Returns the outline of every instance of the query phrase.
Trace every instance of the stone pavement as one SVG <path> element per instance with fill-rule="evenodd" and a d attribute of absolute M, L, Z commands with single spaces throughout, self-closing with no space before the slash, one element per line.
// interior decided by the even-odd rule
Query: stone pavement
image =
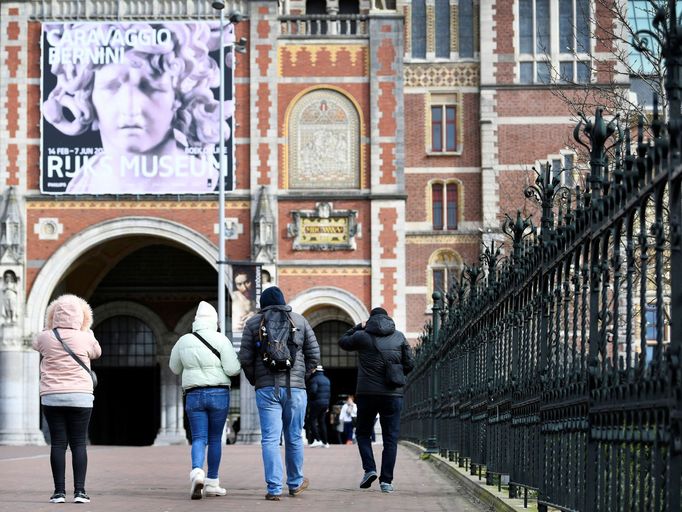
<path fill-rule="evenodd" d="M 359 490 L 358 485 L 362 472 L 357 447 L 332 445 L 329 449 L 306 447 L 305 474 L 311 481 L 310 488 L 297 497 L 283 497 L 279 503 L 264 500 L 265 491 L 259 445 L 225 445 L 220 472 L 221 484 L 228 489 L 228 496 L 191 501 L 189 497 L 189 446 L 149 447 L 119 447 L 89 446 L 89 467 L 86 488 L 92 499 L 91 504 L 51 504 L 47 502 L 53 488 L 49 464 L 49 447 L 18 447 L 0 446 L 0 512 L 34 512 L 76 509 L 80 512 L 190 512 L 276 511 L 309 510 L 315 512 L 353 511 L 357 510 L 382 512 L 419 511 L 475 512 L 488 510 L 456 482 L 436 470 L 426 461 L 422 461 L 414 452 L 400 446 L 394 484 L 397 490 L 391 494 L 381 494 L 377 481 L 369 490 Z M 72 488 L 71 457 L 67 455 L 67 491 Z M 375 457 L 380 461 L 381 445 L 375 445 Z"/>

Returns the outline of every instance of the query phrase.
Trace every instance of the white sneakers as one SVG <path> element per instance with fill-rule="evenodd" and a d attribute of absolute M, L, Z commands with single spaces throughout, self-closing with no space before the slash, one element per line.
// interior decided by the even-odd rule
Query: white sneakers
<path fill-rule="evenodd" d="M 190 473 L 190 479 L 191 483 L 190 496 L 192 500 L 197 500 L 202 498 L 202 494 L 204 486 L 205 476 L 203 469 L 199 468 L 194 468 Z"/>
<path fill-rule="evenodd" d="M 225 496 L 227 493 L 227 489 L 220 487 L 219 478 L 213 479 L 209 478 L 205 478 L 204 483 L 204 496 L 208 497 L 211 496 Z"/>
<path fill-rule="evenodd" d="M 312 448 L 316 447 L 320 447 L 324 445 L 325 444 L 321 442 L 323 441 L 318 440 L 314 440 L 309 446 Z"/>

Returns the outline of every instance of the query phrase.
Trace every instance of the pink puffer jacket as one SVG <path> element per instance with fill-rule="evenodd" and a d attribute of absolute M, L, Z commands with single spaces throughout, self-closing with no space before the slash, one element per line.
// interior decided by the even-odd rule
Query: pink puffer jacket
<path fill-rule="evenodd" d="M 93 393 L 93 386 L 91 377 L 67 352 L 53 334 L 52 329 L 56 328 L 64 341 L 75 354 L 89 367 L 91 359 L 97 359 L 101 354 L 101 348 L 90 328 L 92 324 L 92 310 L 86 301 L 74 295 L 63 295 L 52 302 L 47 309 L 46 328 L 33 342 L 33 348 L 38 351 L 43 357 L 40 368 L 40 395 L 76 392 Z"/>

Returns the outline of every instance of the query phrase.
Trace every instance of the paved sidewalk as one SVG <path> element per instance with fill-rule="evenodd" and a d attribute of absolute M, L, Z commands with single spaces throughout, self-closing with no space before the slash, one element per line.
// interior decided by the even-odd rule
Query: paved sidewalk
<path fill-rule="evenodd" d="M 89 446 L 89 468 L 86 487 L 92 499 L 91 504 L 77 505 L 70 502 L 60 505 L 47 503 L 52 490 L 52 482 L 49 464 L 49 447 L 16 447 L 0 446 L 0 512 L 36 512 L 75 509 L 81 512 L 166 512 L 291 511 L 304 509 L 325 512 L 362 510 L 379 512 L 420 511 L 475 512 L 488 510 L 457 483 L 435 470 L 432 466 L 404 447 L 400 446 L 394 484 L 397 490 L 391 494 L 381 494 L 377 481 L 368 491 L 357 488 L 362 471 L 356 446 L 333 446 L 328 449 L 306 447 L 305 474 L 311 481 L 310 488 L 298 497 L 283 497 L 279 503 L 264 500 L 265 491 L 259 445 L 231 445 L 224 448 L 220 474 L 222 485 L 228 489 L 228 496 L 194 501 L 189 500 L 189 446 L 155 447 L 117 447 Z M 71 458 L 67 455 L 67 491 L 72 488 Z M 381 445 L 375 445 L 375 456 L 380 460 Z"/>

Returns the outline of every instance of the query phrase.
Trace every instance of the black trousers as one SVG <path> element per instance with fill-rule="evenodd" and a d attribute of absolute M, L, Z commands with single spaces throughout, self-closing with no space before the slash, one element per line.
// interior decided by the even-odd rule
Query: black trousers
<path fill-rule="evenodd" d="M 54 483 L 55 492 L 65 493 L 65 462 L 67 445 L 71 447 L 72 458 L 72 466 L 74 478 L 74 492 L 85 491 L 85 481 L 87 469 L 87 453 L 86 446 L 88 429 L 92 408 L 43 406 L 43 411 L 48 424 L 51 438 L 51 444 L 50 461 Z"/>
<path fill-rule="evenodd" d="M 356 402 L 358 409 L 357 420 L 356 437 L 364 471 L 376 471 L 376 465 L 371 444 L 371 437 L 377 412 L 380 416 L 379 420 L 382 428 L 383 446 L 380 479 L 382 483 L 392 483 L 397 453 L 397 444 L 400 428 L 400 416 L 403 402 L 403 398 L 399 396 L 371 395 L 356 395 Z"/>
<path fill-rule="evenodd" d="M 314 402 L 310 404 L 310 410 L 309 415 L 311 432 L 314 440 L 319 440 L 328 445 L 328 440 L 326 422 L 326 412 L 328 408 L 328 403 Z"/>

